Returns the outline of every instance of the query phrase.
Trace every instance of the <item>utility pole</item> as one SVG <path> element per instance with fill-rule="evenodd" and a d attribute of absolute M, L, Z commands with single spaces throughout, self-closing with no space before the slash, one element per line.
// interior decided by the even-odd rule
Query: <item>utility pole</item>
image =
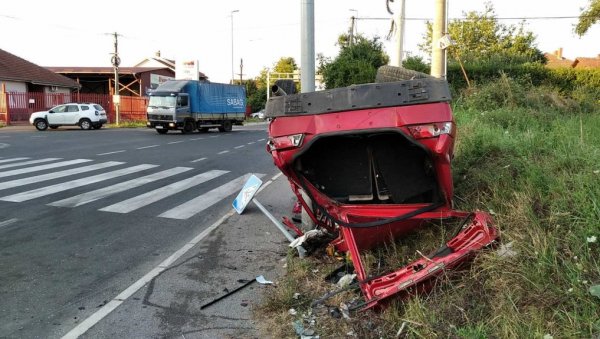
<path fill-rule="evenodd" d="M 442 46 L 441 41 L 442 38 L 445 34 L 446 26 L 446 0 L 434 0 L 435 8 L 435 13 L 432 31 L 432 51 L 431 74 L 433 77 L 440 78 L 446 78 L 446 49 Z"/>
<path fill-rule="evenodd" d="M 119 105 L 120 107 L 119 80 L 119 75 L 118 71 L 120 63 L 120 59 L 118 55 L 118 36 L 117 32 L 114 32 L 114 53 L 111 59 L 113 65 L 114 71 L 115 83 L 113 99 L 113 103 L 115 108 L 116 124 L 119 125 L 119 116 L 120 112 Z"/>
<path fill-rule="evenodd" d="M 351 19 L 351 23 L 349 33 L 349 45 L 352 46 L 353 44 L 354 37 L 355 23 L 355 16 L 352 16 Z"/>
<path fill-rule="evenodd" d="M 394 38 L 394 53 L 392 53 L 393 57 L 390 63 L 393 66 L 402 67 L 403 56 L 404 52 L 403 48 L 403 44 L 405 29 L 405 0 L 394 0 L 394 15 L 393 20 L 396 27 Z"/>
<path fill-rule="evenodd" d="M 243 58 L 241 58 L 240 61 L 240 74 L 239 72 L 240 80 L 240 85 L 242 85 L 243 75 Z"/>
<path fill-rule="evenodd" d="M 315 90 L 315 54 L 314 31 L 314 0 L 301 0 L 301 93 L 312 92 Z"/>
<path fill-rule="evenodd" d="M 230 14 L 231 20 L 231 82 L 233 85 L 234 77 L 234 33 L 233 31 L 234 27 L 233 18 L 233 14 L 239 12 L 239 10 L 232 10 Z"/>
<path fill-rule="evenodd" d="M 349 9 L 349 11 L 354 12 L 356 13 L 351 17 L 351 23 L 349 33 L 349 45 L 352 46 L 354 42 L 354 36 L 356 29 L 357 31 L 356 24 L 356 20 L 358 16 L 358 11 L 355 9 Z"/>

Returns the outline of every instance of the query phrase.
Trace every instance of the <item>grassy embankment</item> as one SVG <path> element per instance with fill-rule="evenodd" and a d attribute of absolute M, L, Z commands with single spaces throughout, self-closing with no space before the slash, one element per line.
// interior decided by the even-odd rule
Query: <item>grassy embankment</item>
<path fill-rule="evenodd" d="M 512 244 L 510 255 L 499 256 L 497 251 L 482 252 L 474 261 L 473 265 L 459 273 L 448 273 L 430 293 L 403 300 L 397 300 L 383 312 L 366 312 L 354 315 L 351 321 L 329 316 L 328 311 L 353 298 L 360 298 L 360 294 L 349 292 L 328 300 L 329 309 L 311 311 L 317 315 L 314 327 L 304 322 L 305 327 L 314 329 L 323 338 L 347 337 L 348 333 L 367 338 L 375 337 L 394 338 L 402 327 L 400 337 L 422 338 L 447 337 L 482 338 L 589 338 L 600 334 L 600 298 L 590 294 L 590 286 L 600 285 L 600 109 L 597 101 L 568 99 L 552 90 L 519 85 L 504 77 L 499 82 L 482 87 L 455 100 L 454 112 L 458 127 L 456 154 L 453 164 L 456 204 L 462 210 L 485 210 L 493 214 L 503 244 Z M 295 337 L 292 323 L 310 312 L 310 303 L 335 287 L 323 281 L 323 277 L 340 262 L 320 256 L 302 260 L 290 255 L 287 262 L 288 272 L 279 282 L 279 286 L 271 291 L 257 313 L 273 337 Z M 414 244 L 417 236 L 423 253 L 438 247 L 443 240 L 439 228 L 428 228 L 418 234 L 363 256 L 367 261 L 380 255 L 387 259 L 415 255 Z M 287 313 L 290 307 L 299 311 L 295 317 Z M 293 293 L 300 293 L 296 300 Z"/>

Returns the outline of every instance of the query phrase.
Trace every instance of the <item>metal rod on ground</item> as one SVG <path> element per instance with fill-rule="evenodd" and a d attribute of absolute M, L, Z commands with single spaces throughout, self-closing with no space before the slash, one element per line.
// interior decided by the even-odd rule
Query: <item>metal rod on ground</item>
<path fill-rule="evenodd" d="M 252 200 L 257 207 L 271 220 L 284 235 L 288 241 L 293 242 L 291 241 L 295 240 L 293 236 L 286 230 L 285 226 L 280 223 L 261 203 L 254 198 L 253 200 Z M 306 254 L 306 250 L 301 246 L 297 246 L 298 253 L 300 258 L 304 258 Z"/>
<path fill-rule="evenodd" d="M 257 280 L 255 279 L 253 279 L 248 281 L 242 285 L 231 291 L 207 303 L 201 306 L 200 309 L 203 309 L 219 301 L 232 294 L 233 294 L 251 284 Z"/>

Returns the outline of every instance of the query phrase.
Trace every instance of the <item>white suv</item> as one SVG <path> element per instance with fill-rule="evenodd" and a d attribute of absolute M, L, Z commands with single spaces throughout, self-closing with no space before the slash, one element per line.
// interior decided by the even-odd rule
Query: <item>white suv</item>
<path fill-rule="evenodd" d="M 97 104 L 89 103 L 71 103 L 56 106 L 47 111 L 43 111 L 32 113 L 30 117 L 29 122 L 36 127 L 37 130 L 44 131 L 49 127 L 55 129 L 64 125 L 80 126 L 81 129 L 86 130 L 95 128 L 100 129 L 104 123 L 107 123 L 107 119 L 106 112 L 103 107 Z"/>

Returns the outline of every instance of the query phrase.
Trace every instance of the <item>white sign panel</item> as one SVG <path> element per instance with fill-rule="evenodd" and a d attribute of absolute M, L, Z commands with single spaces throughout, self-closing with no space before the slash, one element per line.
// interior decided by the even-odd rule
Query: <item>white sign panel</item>
<path fill-rule="evenodd" d="M 199 69 L 197 60 L 191 60 L 181 59 L 176 61 L 176 73 L 175 75 L 177 80 L 199 80 Z"/>
<path fill-rule="evenodd" d="M 151 73 L 150 76 L 150 82 L 151 86 L 149 86 L 153 89 L 157 88 L 159 85 L 169 80 L 175 80 L 175 78 L 168 76 L 167 76 L 156 74 Z"/>
<path fill-rule="evenodd" d="M 254 195 L 258 190 L 262 184 L 262 182 L 259 178 L 254 175 L 252 175 L 245 184 L 244 186 L 233 202 L 232 205 L 236 212 L 241 215 L 247 205 L 252 199 Z"/>

